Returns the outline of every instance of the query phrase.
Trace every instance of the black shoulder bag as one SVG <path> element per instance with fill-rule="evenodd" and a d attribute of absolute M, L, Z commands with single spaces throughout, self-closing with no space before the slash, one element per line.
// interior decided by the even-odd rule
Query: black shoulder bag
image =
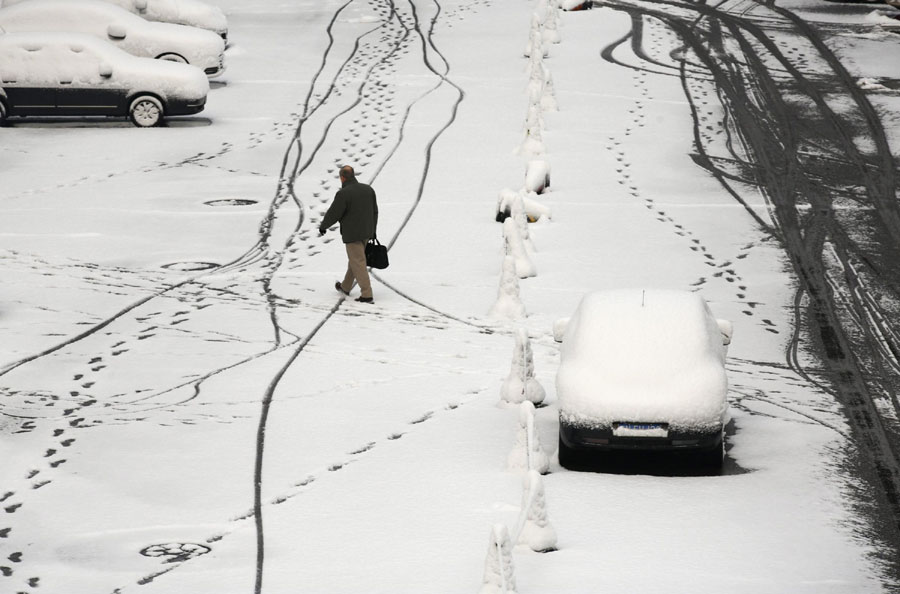
<path fill-rule="evenodd" d="M 369 240 L 365 247 L 366 264 L 369 267 L 377 269 L 384 269 L 389 266 L 388 253 L 387 247 L 383 245 L 375 238 Z"/>

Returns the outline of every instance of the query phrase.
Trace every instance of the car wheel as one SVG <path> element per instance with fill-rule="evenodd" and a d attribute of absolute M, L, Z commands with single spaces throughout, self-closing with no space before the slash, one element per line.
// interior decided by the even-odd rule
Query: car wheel
<path fill-rule="evenodd" d="M 151 96 L 140 96 L 133 101 L 129 111 L 132 122 L 139 127 L 152 127 L 157 126 L 162 122 L 164 114 L 163 108 L 159 100 Z"/>
<path fill-rule="evenodd" d="M 163 54 L 157 57 L 157 59 L 179 63 L 186 64 L 189 62 L 185 58 L 180 55 L 172 53 L 166 53 L 168 54 Z"/>
<path fill-rule="evenodd" d="M 2 100 L 1 102 L 0 100 L 0 126 L 5 126 L 6 120 L 6 107 Z"/>

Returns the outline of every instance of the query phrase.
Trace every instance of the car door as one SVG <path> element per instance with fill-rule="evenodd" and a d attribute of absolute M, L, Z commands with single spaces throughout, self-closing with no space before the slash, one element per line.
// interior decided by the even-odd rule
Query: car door
<path fill-rule="evenodd" d="M 4 48 L 4 55 L 0 55 L 0 83 L 7 96 L 8 115 L 52 115 L 56 113 L 56 78 L 53 58 L 47 48 L 37 45 L 24 47 L 12 47 Z"/>
<path fill-rule="evenodd" d="M 116 77 L 113 67 L 100 55 L 94 53 L 92 49 L 73 44 L 68 49 L 64 66 L 59 71 L 59 84 L 56 100 L 57 113 L 61 115 L 120 115 L 124 113 L 125 89 Z"/>

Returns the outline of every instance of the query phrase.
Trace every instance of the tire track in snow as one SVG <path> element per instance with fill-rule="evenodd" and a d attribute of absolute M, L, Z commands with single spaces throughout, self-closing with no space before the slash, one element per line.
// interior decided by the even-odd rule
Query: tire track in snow
<path fill-rule="evenodd" d="M 262 492 L 262 472 L 265 450 L 265 431 L 270 407 L 281 379 L 289 368 L 299 356 L 307 344 L 333 315 L 344 301 L 343 295 L 333 309 L 294 351 L 286 364 L 276 375 L 265 392 L 257 437 L 257 451 L 255 471 L 254 506 L 254 513 L 257 535 L 257 566 L 255 590 L 256 594 L 262 594 L 265 566 L 265 543 Z M 413 14 L 414 24 L 413 28 L 422 40 L 423 60 L 427 68 L 440 78 L 440 82 L 413 102 L 419 102 L 445 83 L 449 84 L 457 90 L 458 96 L 452 107 L 448 120 L 427 143 L 425 165 L 414 202 L 408 213 L 388 245 L 389 250 L 408 223 L 422 198 L 431 162 L 431 153 L 434 145 L 447 129 L 452 125 L 456 118 L 458 107 L 464 96 L 462 89 L 448 79 L 449 65 L 435 46 L 431 38 L 434 25 L 440 13 L 440 4 L 435 0 L 438 11 L 432 19 L 427 34 L 423 32 L 414 3 L 410 0 L 409 4 Z M 429 45 L 444 63 L 445 72 L 438 72 L 428 58 L 428 49 Z M 401 131 L 412 107 L 408 109 L 401 125 Z M 303 172 L 304 168 L 299 168 L 291 179 L 296 179 L 296 175 Z M 392 2 L 392 16 L 396 9 Z M 331 128 L 330 123 L 326 129 L 326 133 Z M 311 156 L 306 165 L 312 162 Z"/>

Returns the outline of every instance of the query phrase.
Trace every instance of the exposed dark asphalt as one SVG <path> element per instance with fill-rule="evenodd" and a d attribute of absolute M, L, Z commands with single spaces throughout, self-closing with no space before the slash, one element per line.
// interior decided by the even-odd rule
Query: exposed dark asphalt
<path fill-rule="evenodd" d="M 869 536 L 881 543 L 886 588 L 897 592 L 900 572 L 900 430 L 898 426 L 900 375 L 900 213 L 897 198 L 897 161 L 891 150 L 879 114 L 827 43 L 827 34 L 771 1 L 728 1 L 713 5 L 662 0 L 603 0 L 596 4 L 629 13 L 633 30 L 603 50 L 602 57 L 616 63 L 616 49 L 628 42 L 640 65 L 621 64 L 651 72 L 680 76 L 695 119 L 694 156 L 747 210 L 762 230 L 780 242 L 797 278 L 794 333 L 785 357 L 793 370 L 833 395 L 846 416 L 854 449 L 850 457 L 865 486 L 858 506 L 871 519 Z M 724 112 L 727 142 L 716 145 L 702 132 L 698 95 L 712 83 Z M 649 56 L 642 41 L 650 22 L 676 33 L 684 50 L 666 57 Z M 769 218 L 762 217 L 742 201 L 739 187 L 747 183 L 760 189 L 768 202 Z M 806 368 L 799 355 L 811 351 L 822 365 Z"/>

